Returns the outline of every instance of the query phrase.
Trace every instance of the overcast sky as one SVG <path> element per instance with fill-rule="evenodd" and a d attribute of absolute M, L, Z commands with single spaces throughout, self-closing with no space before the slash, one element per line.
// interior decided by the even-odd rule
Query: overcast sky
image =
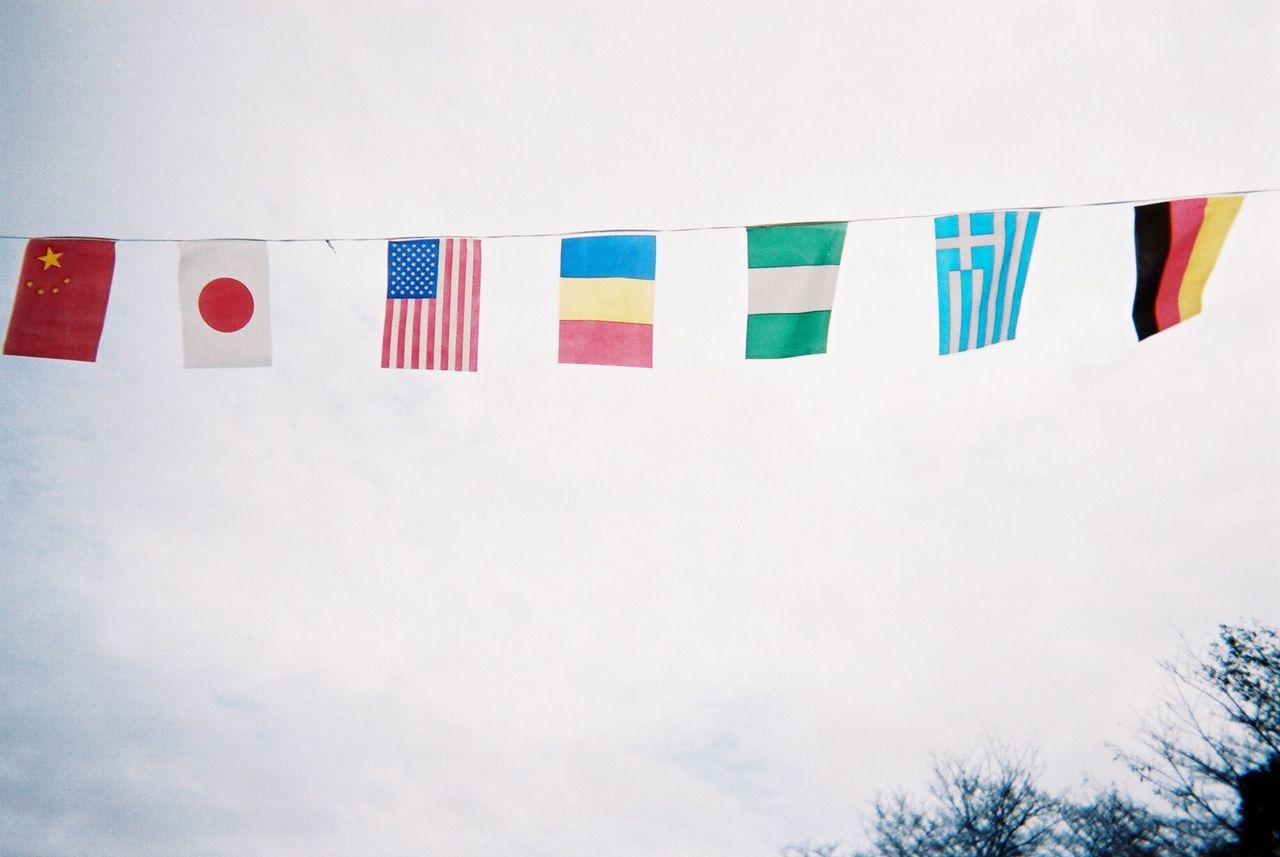
<path fill-rule="evenodd" d="M 745 362 L 745 237 L 740 229 L 659 235 L 654 370 L 557 365 L 558 239 L 486 241 L 478 375 L 379 370 L 386 250 L 383 242 L 270 244 L 273 367 L 183 371 L 174 243 L 121 243 L 98 363 L 0 359 L 0 855 L 523 855 L 555 857 L 745 857 L 805 838 L 857 840 L 860 813 L 879 789 L 920 787 L 931 752 L 975 748 L 990 737 L 1039 747 L 1051 786 L 1124 778 L 1105 742 L 1123 743 L 1162 684 L 1157 662 L 1227 621 L 1280 619 L 1280 251 L 1277 195 L 1246 199 L 1195 318 L 1138 345 L 1129 316 L 1135 280 L 1130 205 L 1044 213 L 1015 342 L 939 359 L 932 224 L 927 218 L 850 225 L 826 357 Z M 0 234 L 166 238 L 363 237 L 671 227 L 888 216 L 1185 195 L 1280 185 L 1280 9 L 1272 2 L 981 3 L 8 3 L 0 9 Z M 0 291 L 13 288 L 25 242 L 0 240 Z"/>

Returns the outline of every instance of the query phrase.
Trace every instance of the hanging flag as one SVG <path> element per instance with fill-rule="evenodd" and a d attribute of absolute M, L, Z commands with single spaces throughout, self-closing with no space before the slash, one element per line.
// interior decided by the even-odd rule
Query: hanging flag
<path fill-rule="evenodd" d="M 384 321 L 381 364 L 383 368 L 434 369 L 477 372 L 481 271 L 481 243 L 479 239 L 435 238 L 388 242 L 387 295 Z"/>
<path fill-rule="evenodd" d="M 847 223 L 820 223 L 815 224 L 751 227 L 747 228 L 748 284 L 748 310 L 746 340 L 747 359 L 791 357 L 826 353 L 830 319 Z"/>
<path fill-rule="evenodd" d="M 96 360 L 113 274 L 115 257 L 114 242 L 109 240 L 40 238 L 30 240 L 26 246 L 4 347 L 5 354 L 92 362 Z"/>
<path fill-rule="evenodd" d="M 652 235 L 609 235 L 562 239 L 560 305 L 559 363 L 653 367 L 653 324 L 656 259 L 656 237 Z"/>
<path fill-rule="evenodd" d="M 268 278 L 268 251 L 265 241 L 183 241 L 179 253 L 179 293 L 183 330 L 184 366 L 188 368 L 271 366 Z"/>
<path fill-rule="evenodd" d="M 1137 268 L 1137 283 L 1132 315 L 1138 339 L 1142 340 L 1200 313 L 1203 290 L 1224 243 L 1228 231 L 1243 201 L 1243 196 L 1186 199 L 1136 206 L 1134 231 Z"/>
<path fill-rule="evenodd" d="M 935 218 L 937 277 L 939 308 L 939 353 L 943 355 L 978 348 L 1015 338 L 1022 296 L 1040 215 L 1040 211 L 1012 211 L 978 212 Z"/>

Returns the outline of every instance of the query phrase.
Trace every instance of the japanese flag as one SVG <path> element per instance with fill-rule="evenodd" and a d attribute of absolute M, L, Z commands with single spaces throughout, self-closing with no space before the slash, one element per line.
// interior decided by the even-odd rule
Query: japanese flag
<path fill-rule="evenodd" d="M 184 365 L 188 368 L 269 366 L 271 362 L 267 248 L 265 243 L 256 241 L 203 241 L 180 244 L 179 289 L 183 327 Z"/>

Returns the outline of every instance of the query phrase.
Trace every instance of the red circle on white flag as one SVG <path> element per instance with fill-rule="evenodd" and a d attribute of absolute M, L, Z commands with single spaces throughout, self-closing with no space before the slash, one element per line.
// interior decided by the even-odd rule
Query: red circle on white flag
<path fill-rule="evenodd" d="M 242 282 L 233 278 L 222 277 L 212 280 L 203 287 L 198 297 L 198 310 L 204 322 L 217 331 L 230 333 L 242 329 L 252 318 L 254 311 L 254 300 L 251 292 Z"/>

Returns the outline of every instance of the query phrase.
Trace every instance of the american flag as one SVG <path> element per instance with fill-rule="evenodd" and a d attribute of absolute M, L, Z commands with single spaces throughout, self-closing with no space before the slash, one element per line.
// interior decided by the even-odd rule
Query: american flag
<path fill-rule="evenodd" d="M 435 369 L 475 372 L 477 368 L 480 289 L 481 285 L 481 241 L 477 239 L 446 238 L 388 242 L 387 289 L 381 364 L 383 368 Z"/>

